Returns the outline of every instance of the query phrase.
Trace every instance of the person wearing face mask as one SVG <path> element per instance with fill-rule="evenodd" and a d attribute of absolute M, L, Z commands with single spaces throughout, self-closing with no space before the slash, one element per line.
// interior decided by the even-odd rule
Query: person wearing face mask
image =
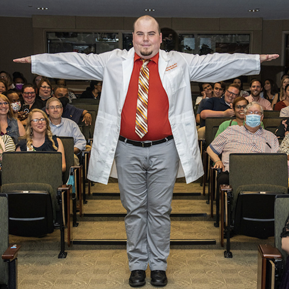
<path fill-rule="evenodd" d="M 229 155 L 232 153 L 277 153 L 279 150 L 279 143 L 277 138 L 273 133 L 262 128 L 261 123 L 263 119 L 263 108 L 256 102 L 251 102 L 246 107 L 244 111 L 245 115 L 245 124 L 242 126 L 237 125 L 231 126 L 226 129 L 214 139 L 207 149 L 207 152 L 214 163 L 214 167 L 222 170 L 217 179 L 218 184 L 229 184 Z M 222 160 L 219 158 L 222 153 Z"/>
<path fill-rule="evenodd" d="M 18 72 L 14 72 L 13 75 L 13 82 L 15 87 L 15 91 L 16 91 L 18 95 L 21 95 L 22 89 L 23 87 L 27 82 L 22 73 Z"/>
<path fill-rule="evenodd" d="M 20 99 L 18 95 L 15 91 L 11 90 L 8 90 L 6 94 L 8 99 L 9 99 L 10 104 L 14 114 L 15 119 L 16 118 L 18 118 L 18 112 L 20 111 L 21 107 L 21 103 Z"/>

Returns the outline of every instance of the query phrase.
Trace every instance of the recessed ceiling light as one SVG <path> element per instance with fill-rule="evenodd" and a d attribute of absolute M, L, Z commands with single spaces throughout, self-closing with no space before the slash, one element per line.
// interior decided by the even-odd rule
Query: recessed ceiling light
<path fill-rule="evenodd" d="M 46 7 L 39 7 L 36 9 L 41 10 L 48 10 L 48 8 Z"/>
<path fill-rule="evenodd" d="M 150 8 L 146 8 L 145 10 L 144 8 L 144 11 L 149 12 L 155 12 L 155 9 Z"/>
<path fill-rule="evenodd" d="M 250 12 L 254 12 L 252 13 L 256 12 L 259 12 L 260 11 L 259 8 L 257 8 L 248 10 Z"/>

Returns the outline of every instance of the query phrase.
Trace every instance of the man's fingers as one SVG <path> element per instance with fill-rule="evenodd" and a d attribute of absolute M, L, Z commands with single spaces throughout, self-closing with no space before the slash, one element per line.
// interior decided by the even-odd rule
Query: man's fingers
<path fill-rule="evenodd" d="M 13 60 L 13 62 L 20 63 L 31 63 L 31 56 L 27 56 L 29 57 L 18 58 Z"/>
<path fill-rule="evenodd" d="M 265 61 L 271 61 L 278 58 L 280 56 L 277 54 L 269 54 L 263 55 L 265 54 L 261 55 L 260 56 L 260 61 L 261 63 Z"/>

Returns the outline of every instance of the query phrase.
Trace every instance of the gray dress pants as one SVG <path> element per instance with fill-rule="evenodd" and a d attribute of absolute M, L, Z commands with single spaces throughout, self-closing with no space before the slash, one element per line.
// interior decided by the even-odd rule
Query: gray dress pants
<path fill-rule="evenodd" d="M 167 266 L 167 258 L 169 254 L 170 246 L 170 216 L 173 191 L 179 164 L 179 157 L 173 139 L 164 143 L 145 148 L 134 146 L 125 142 L 119 141 L 117 146 L 115 158 L 117 169 L 121 200 L 122 204 L 127 211 L 125 222 L 127 237 L 127 251 L 130 270 L 146 270 L 148 262 L 151 270 L 166 270 Z"/>

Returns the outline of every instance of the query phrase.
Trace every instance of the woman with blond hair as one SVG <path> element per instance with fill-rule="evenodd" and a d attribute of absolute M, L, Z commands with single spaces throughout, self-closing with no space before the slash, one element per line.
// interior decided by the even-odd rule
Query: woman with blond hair
<path fill-rule="evenodd" d="M 275 104 L 278 102 L 283 101 L 286 97 L 285 88 L 287 84 L 288 86 L 289 82 L 289 75 L 288 77 L 287 75 L 282 78 L 280 88 L 280 92 L 276 95 L 279 97 L 274 97 L 273 101 L 272 102 L 272 106 L 274 109 Z"/>
<path fill-rule="evenodd" d="M 0 123 L 1 135 L 9 135 L 13 140 L 15 144 L 17 143 L 19 136 L 23 136 L 25 134 L 25 130 L 23 126 L 19 120 L 15 118 L 14 119 L 14 114 L 10 104 L 9 100 L 5 95 L 1 94 L 0 95 Z"/>
<path fill-rule="evenodd" d="M 61 152 L 62 156 L 62 169 L 63 173 L 66 169 L 66 166 L 64 148 L 62 143 L 60 139 L 53 135 L 52 134 L 50 128 L 49 120 L 46 114 L 42 110 L 38 109 L 34 109 L 28 114 L 25 136 L 18 143 L 16 151 L 54 151 Z"/>

